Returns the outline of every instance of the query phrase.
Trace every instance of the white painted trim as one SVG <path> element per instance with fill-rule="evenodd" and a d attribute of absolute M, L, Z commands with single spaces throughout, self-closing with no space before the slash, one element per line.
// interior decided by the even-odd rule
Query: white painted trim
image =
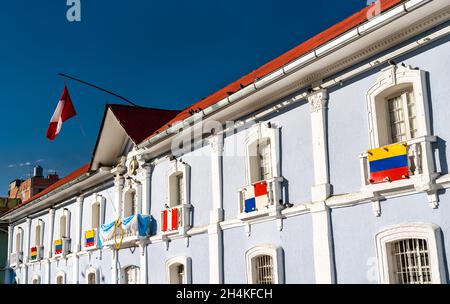
<path fill-rule="evenodd" d="M 268 255 L 272 257 L 273 261 L 273 268 L 274 284 L 284 284 L 284 271 L 285 273 L 284 264 L 284 258 L 283 251 L 282 247 L 271 245 L 273 244 L 261 244 L 263 245 L 256 246 L 246 251 L 245 256 L 246 264 L 247 284 L 254 284 L 252 259 L 258 256 L 263 255 Z"/>
<path fill-rule="evenodd" d="M 166 261 L 165 269 L 166 267 L 166 283 L 170 285 L 170 267 L 175 264 L 182 264 L 184 267 L 185 274 L 183 280 L 183 284 L 192 284 L 192 261 L 190 257 L 182 256 L 177 256 L 177 257 L 170 258 L 170 259 Z"/>
<path fill-rule="evenodd" d="M 432 283 L 437 284 L 445 283 L 446 281 L 445 267 L 443 253 L 443 247 L 440 227 L 432 223 L 412 222 L 397 225 L 387 228 L 379 232 L 375 237 L 377 252 L 378 266 L 379 282 L 382 283 L 387 284 L 391 283 L 389 264 L 389 256 L 387 252 L 387 244 L 394 241 L 403 239 L 414 238 L 424 239 L 427 240 L 430 262 L 432 278 Z"/>

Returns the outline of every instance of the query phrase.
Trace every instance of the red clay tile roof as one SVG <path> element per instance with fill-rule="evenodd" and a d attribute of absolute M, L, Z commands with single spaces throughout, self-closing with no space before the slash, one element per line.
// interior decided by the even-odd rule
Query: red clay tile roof
<path fill-rule="evenodd" d="M 89 171 L 90 165 L 90 163 L 88 163 L 58 181 L 39 193 L 34 196 L 28 200 L 23 202 L 12 209 L 9 211 L 11 212 L 14 210 L 18 209 L 31 202 L 37 199 L 66 184 L 76 179 Z"/>
<path fill-rule="evenodd" d="M 376 4 L 372 4 L 326 30 L 280 56 L 234 82 L 204 99 L 192 105 L 185 109 L 178 115 L 144 140 L 147 140 L 164 131 L 168 128 L 168 124 L 172 125 L 191 116 L 189 113 L 190 110 L 204 109 L 212 105 L 229 96 L 227 92 L 236 92 L 245 87 L 253 83 L 257 78 L 261 78 L 273 72 L 294 60 L 308 53 L 322 45 L 334 39 L 352 29 L 367 21 L 367 17 L 369 10 Z M 381 0 L 381 11 L 383 12 L 404 1 L 405 0 Z"/>
<path fill-rule="evenodd" d="M 139 107 L 133 107 L 124 105 L 111 104 L 107 106 L 113 113 L 130 138 L 132 139 L 134 143 L 140 143 L 150 134 L 151 134 L 181 112 L 178 110 L 168 110 Z"/>

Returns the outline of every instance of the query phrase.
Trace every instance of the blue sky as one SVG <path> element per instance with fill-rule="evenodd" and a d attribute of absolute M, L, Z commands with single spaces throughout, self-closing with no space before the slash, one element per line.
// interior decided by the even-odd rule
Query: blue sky
<path fill-rule="evenodd" d="M 66 18 L 66 0 L 4 1 L 0 12 L 0 102 L 2 106 L 0 125 L 0 195 L 5 195 L 9 182 L 16 178 L 24 177 L 37 162 L 47 170 L 56 170 L 62 177 L 89 161 L 95 142 L 106 103 L 123 103 L 113 97 L 73 82 L 67 82 L 78 116 L 64 124 L 62 132 L 54 142 L 49 142 L 44 135 L 65 83 L 56 74 L 62 72 L 75 76 L 112 90 L 143 106 L 173 109 L 181 109 L 210 94 L 366 6 L 367 0 L 338 1 L 326 0 L 315 1 L 263 0 L 254 1 L 230 0 L 157 1 L 141 0 L 81 0 L 81 22 L 69 23 Z"/>

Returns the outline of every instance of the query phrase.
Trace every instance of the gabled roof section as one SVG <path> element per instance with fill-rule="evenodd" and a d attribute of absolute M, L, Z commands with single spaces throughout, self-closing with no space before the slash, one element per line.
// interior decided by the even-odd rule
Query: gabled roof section
<path fill-rule="evenodd" d="M 165 123 L 175 117 L 175 116 L 181 112 L 177 110 L 168 110 L 139 107 L 134 107 L 123 105 L 109 105 L 109 108 L 132 141 L 136 144 L 141 142 Z"/>
<path fill-rule="evenodd" d="M 324 44 L 332 40 L 367 21 L 369 10 L 373 9 L 374 3 L 324 31 L 264 65 L 218 91 L 183 110 L 175 117 L 145 139 L 145 141 L 168 129 L 170 125 L 174 125 L 178 122 L 185 120 L 191 116 L 190 111 L 200 111 L 205 109 L 221 100 L 253 83 L 258 79 L 264 77 L 300 57 L 310 52 Z M 380 0 L 381 13 L 390 9 L 405 0 Z"/>
<path fill-rule="evenodd" d="M 12 209 L 8 212 L 5 214 L 7 214 L 22 207 L 39 198 L 53 191 L 70 182 L 75 180 L 81 176 L 89 172 L 90 164 L 91 163 L 88 163 L 74 171 L 60 180 L 34 196 L 28 200 L 23 202 Z"/>
<path fill-rule="evenodd" d="M 123 154 L 129 140 L 136 144 L 140 143 L 150 134 L 154 132 L 168 121 L 174 118 L 181 111 L 173 110 L 169 110 L 113 104 L 108 104 L 105 108 L 105 112 L 93 154 L 91 164 L 91 169 L 95 170 L 102 166 L 110 166 L 114 165 L 117 159 Z"/>

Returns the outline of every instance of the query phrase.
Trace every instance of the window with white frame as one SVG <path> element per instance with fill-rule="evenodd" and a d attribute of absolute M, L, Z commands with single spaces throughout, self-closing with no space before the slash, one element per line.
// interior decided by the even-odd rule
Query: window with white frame
<path fill-rule="evenodd" d="M 123 283 L 126 284 L 139 284 L 140 278 L 140 268 L 137 266 L 132 265 L 125 268 L 124 267 L 123 274 Z"/>
<path fill-rule="evenodd" d="M 98 273 L 97 269 L 91 267 L 91 268 L 88 269 L 86 273 L 86 283 L 89 284 L 98 284 Z"/>
<path fill-rule="evenodd" d="M 369 127 L 370 139 L 372 148 L 380 147 L 396 143 L 408 141 L 412 139 L 431 134 L 428 100 L 428 94 L 426 84 L 426 73 L 420 70 L 402 66 L 391 66 L 382 70 L 373 86 L 368 91 L 366 95 L 369 118 Z"/>
<path fill-rule="evenodd" d="M 56 278 L 55 283 L 58 284 L 65 284 L 66 282 L 66 278 L 65 273 L 61 271 L 56 274 Z"/>
<path fill-rule="evenodd" d="M 167 283 L 172 284 L 192 284 L 191 271 L 191 259 L 187 257 L 181 256 L 183 257 L 175 257 L 171 259 L 166 262 L 166 269 Z"/>
<path fill-rule="evenodd" d="M 279 284 L 284 283 L 284 269 L 283 252 L 282 248 L 271 245 L 261 245 L 263 246 L 258 246 L 251 249 L 246 252 L 247 274 L 247 281 L 251 284 Z"/>
<path fill-rule="evenodd" d="M 59 235 L 60 239 L 70 238 L 70 212 L 68 209 L 64 209 L 59 219 Z"/>
<path fill-rule="evenodd" d="M 378 259 L 379 277 L 381 283 L 401 284 L 423 284 L 440 283 L 444 281 L 445 269 L 443 269 L 442 244 L 439 227 L 433 224 L 423 223 L 407 223 L 386 229 L 377 234 L 376 238 Z"/>
<path fill-rule="evenodd" d="M 137 199 L 136 190 L 132 189 L 130 189 L 125 193 L 124 197 L 123 214 L 124 218 L 130 217 L 131 216 L 137 214 L 138 210 L 137 209 Z"/>
<path fill-rule="evenodd" d="M 188 165 L 178 160 L 174 160 L 170 169 L 168 173 L 168 207 L 175 207 L 186 204 L 189 204 L 189 177 L 190 169 Z"/>
<path fill-rule="evenodd" d="M 247 184 L 253 184 L 259 181 L 265 181 L 271 179 L 271 178 L 280 176 L 279 157 L 279 129 L 270 123 L 260 123 L 249 128 L 248 135 L 245 143 L 246 163 L 246 168 Z"/>
<path fill-rule="evenodd" d="M 33 276 L 32 280 L 32 284 L 40 284 L 41 282 L 40 276 L 36 275 L 34 276 Z"/>

